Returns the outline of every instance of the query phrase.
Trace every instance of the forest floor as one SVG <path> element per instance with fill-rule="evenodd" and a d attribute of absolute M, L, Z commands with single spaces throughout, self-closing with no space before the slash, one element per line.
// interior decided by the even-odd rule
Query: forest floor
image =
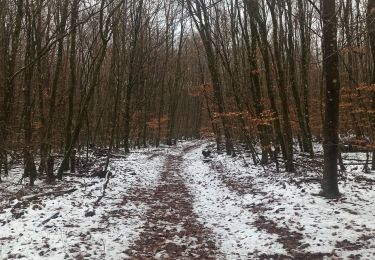
<path fill-rule="evenodd" d="M 319 190 L 320 168 L 319 153 L 314 161 L 302 154 L 297 155 L 297 173 L 276 172 L 274 165 L 264 167 L 253 165 L 248 157 L 241 156 L 231 157 L 214 152 L 209 160 L 202 157 L 202 150 L 213 144 L 208 141 L 181 142 L 174 148 L 140 149 L 126 156 L 116 154 L 111 160 L 110 173 L 104 178 L 93 177 L 88 174 L 67 177 L 53 186 L 47 185 L 40 179 L 34 188 L 18 183 L 22 170 L 16 166 L 0 185 L 0 259 L 222 259 L 375 259 L 375 173 L 363 174 L 361 165 L 349 165 L 346 172 L 340 175 L 341 199 L 328 200 L 318 196 Z M 91 155 L 92 163 L 89 169 L 97 169 L 102 166 L 105 156 Z M 344 154 L 345 163 L 362 160 L 364 154 Z"/>

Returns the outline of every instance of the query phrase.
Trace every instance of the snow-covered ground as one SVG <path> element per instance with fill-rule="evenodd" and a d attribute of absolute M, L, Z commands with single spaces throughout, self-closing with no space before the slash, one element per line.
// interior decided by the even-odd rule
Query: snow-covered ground
<path fill-rule="evenodd" d="M 19 202 L 25 201 L 23 197 L 11 201 L 9 205 L 0 211 L 0 259 L 9 259 L 13 258 L 26 259 L 123 259 L 126 255 L 126 251 L 132 242 L 136 240 L 142 231 L 148 206 L 143 204 L 126 199 L 132 192 L 136 188 L 153 189 L 157 183 L 164 163 L 164 158 L 154 151 L 151 155 L 149 149 L 144 151 L 130 154 L 126 159 L 116 159 L 111 164 L 110 170 L 113 174 L 106 189 L 106 195 L 95 208 L 94 203 L 101 194 L 105 179 L 93 178 L 67 178 L 66 182 L 61 189 L 66 190 L 77 188 L 75 192 L 65 195 L 56 197 L 53 195 L 34 200 L 18 208 L 14 207 Z M 9 178 L 17 180 L 21 176 L 16 172 L 11 172 Z M 9 184 L 5 177 L 5 181 L 0 187 L 5 190 Z M 55 214 L 58 215 L 44 224 L 43 222 Z M 88 217 L 84 215 L 94 212 L 93 216 Z M 43 185 L 39 181 L 36 185 Z"/>
<path fill-rule="evenodd" d="M 219 259 L 268 259 L 289 257 L 303 259 L 375 259 L 375 188 L 375 173 L 362 173 L 362 166 L 349 166 L 340 178 L 340 190 L 344 196 L 335 200 L 328 200 L 318 196 L 320 173 L 312 166 L 301 168 L 294 174 L 275 171 L 273 164 L 265 168 L 252 165 L 246 156 L 230 157 L 213 153 L 211 159 L 203 161 L 202 150 L 211 143 L 207 141 L 184 142 L 173 148 L 147 149 L 139 150 L 127 156 L 118 156 L 111 161 L 111 175 L 104 198 L 95 206 L 95 201 L 101 196 L 105 179 L 82 177 L 67 177 L 55 187 L 48 186 L 39 181 L 34 189 L 16 184 L 20 176 L 20 169 L 15 168 L 0 186 L 0 259 L 127 259 L 134 255 L 147 255 L 151 259 L 185 259 L 202 257 L 202 252 L 191 254 L 195 249 L 204 250 L 197 241 L 207 243 Z M 343 154 L 344 162 L 350 162 L 350 159 L 363 160 L 364 154 Z M 146 242 L 153 243 L 152 238 L 158 238 L 154 245 L 143 245 L 146 232 L 156 231 Z M 30 200 L 30 194 L 42 194 L 47 191 L 56 191 L 57 193 Z M 182 196 L 186 196 L 187 207 L 192 207 L 192 212 L 181 207 Z M 163 203 L 162 196 L 169 193 L 178 195 L 175 201 L 170 195 Z M 73 188 L 78 189 L 70 193 L 58 194 L 57 190 L 66 191 Z M 173 218 L 173 214 L 191 214 L 187 216 Z M 161 218 L 168 217 L 164 220 L 152 215 L 155 209 Z M 137 250 L 149 250 L 153 252 L 133 253 Z M 150 197 L 160 194 L 153 204 Z M 140 199 L 145 193 L 149 199 Z M 161 212 L 165 208 L 169 209 L 167 213 Z M 188 225 L 182 221 L 193 222 Z M 214 246 L 207 242 L 213 240 Z"/>
<path fill-rule="evenodd" d="M 190 188 L 195 196 L 195 211 L 201 216 L 200 221 L 212 229 L 217 240 L 228 259 L 252 257 L 258 257 L 265 253 L 270 256 L 275 255 L 301 256 L 319 258 L 324 256 L 341 258 L 358 257 L 362 259 L 375 259 L 375 190 L 373 186 L 375 182 L 375 173 L 367 174 L 362 172 L 362 166 L 348 167 L 348 171 L 340 181 L 340 190 L 343 195 L 339 200 L 328 200 L 316 195 L 320 192 L 320 183 L 316 179 L 320 176 L 313 172 L 306 172 L 302 175 L 298 174 L 278 173 L 272 170 L 250 165 L 241 157 L 234 158 L 223 155 L 215 156 L 208 162 L 203 162 L 201 158 L 201 147 L 192 151 L 185 156 L 186 160 L 185 177 Z M 364 154 L 348 154 L 343 157 L 348 159 L 344 161 L 349 163 L 351 159 L 363 159 Z M 294 245 L 290 245 L 290 240 L 296 240 Z M 287 237 L 295 235 L 298 239 Z"/>
<path fill-rule="evenodd" d="M 187 154 L 185 157 L 184 177 L 195 198 L 194 203 L 194 207 L 200 221 L 205 225 L 212 230 L 219 246 L 228 259 L 246 259 L 249 253 L 265 252 L 272 253 L 286 253 L 281 244 L 277 242 L 277 236 L 257 229 L 254 224 L 256 217 L 253 213 L 244 207 L 244 203 L 248 203 L 253 199 L 256 201 L 261 199 L 260 195 L 248 196 L 242 196 L 230 191 L 222 182 L 214 169 L 210 165 L 224 162 L 219 160 L 210 163 L 204 162 L 200 159 L 201 149 L 195 149 Z"/>

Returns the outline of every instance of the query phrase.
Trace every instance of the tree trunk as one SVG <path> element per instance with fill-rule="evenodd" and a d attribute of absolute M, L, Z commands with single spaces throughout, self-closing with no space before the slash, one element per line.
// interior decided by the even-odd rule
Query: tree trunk
<path fill-rule="evenodd" d="M 130 122 L 131 124 L 131 106 L 133 91 L 133 89 L 137 83 L 136 75 L 138 74 L 137 70 L 141 68 L 138 67 L 139 44 L 138 44 L 141 31 L 143 7 L 143 0 L 140 0 L 138 4 L 135 8 L 136 13 L 133 14 L 134 16 L 132 32 L 131 38 L 132 37 L 130 49 L 129 65 L 128 78 L 128 83 L 126 87 L 125 105 L 124 120 L 124 144 L 125 152 L 128 153 L 130 152 L 130 145 L 129 143 L 131 127 Z"/>
<path fill-rule="evenodd" d="M 78 19 L 78 15 L 79 1 L 81 0 L 74 0 L 72 4 L 71 18 L 70 23 L 70 27 L 73 28 L 71 32 L 70 39 L 70 50 L 69 57 L 70 71 L 70 75 L 68 91 L 68 108 L 67 119 L 65 129 L 65 153 L 69 148 L 71 142 L 72 136 L 73 115 L 74 111 L 74 102 L 75 90 L 77 82 L 76 75 L 76 37 L 77 33 L 76 24 Z"/>
<path fill-rule="evenodd" d="M 259 33 L 257 28 L 256 19 L 251 15 L 251 11 L 246 10 L 250 15 L 244 14 L 244 25 L 241 26 L 241 28 L 245 37 L 244 41 L 246 46 L 247 52 L 247 57 L 249 62 L 250 68 L 250 78 L 251 88 L 253 96 L 254 102 L 254 108 L 256 115 L 258 119 L 262 119 L 262 115 L 264 107 L 263 100 L 260 77 L 260 69 L 258 65 L 257 56 L 257 50 L 258 44 L 260 45 L 262 44 L 258 41 L 259 37 Z M 270 147 L 270 141 L 268 137 L 268 130 L 266 126 L 262 125 L 258 125 L 259 138 L 261 143 L 262 151 L 261 164 L 268 164 L 268 154 L 271 154 Z M 249 15 L 250 17 L 250 28 L 251 36 L 249 36 L 247 21 Z M 248 9 L 252 7 L 247 6 Z"/>
<path fill-rule="evenodd" d="M 262 54 L 265 74 L 265 79 L 267 92 L 270 103 L 271 110 L 275 118 L 274 122 L 274 126 L 276 134 L 275 147 L 280 144 L 281 149 L 284 160 L 288 159 L 287 158 L 287 154 L 286 143 L 283 136 L 281 129 L 281 122 L 278 111 L 275 98 L 273 85 L 271 73 L 271 66 L 269 49 L 268 36 L 268 32 L 267 28 L 266 23 L 262 18 L 260 13 L 259 6 L 256 0 L 245 0 L 249 14 L 250 17 L 254 17 L 257 23 L 259 29 L 260 39 L 260 49 Z"/>
<path fill-rule="evenodd" d="M 18 0 L 16 3 L 17 8 L 15 20 L 14 25 L 14 29 L 10 38 L 11 41 L 10 45 L 11 47 L 10 54 L 5 57 L 5 73 L 6 77 L 5 82 L 3 103 L 1 104 L 0 119 L 0 146 L 5 147 L 9 132 L 9 125 L 11 117 L 13 111 L 15 96 L 15 85 L 13 75 L 15 71 L 16 62 L 17 54 L 19 50 L 20 36 L 24 14 L 24 0 Z M 5 149 L 1 149 L 0 154 L 0 170 L 4 165 L 4 174 L 8 176 L 8 170 L 6 158 L 7 158 L 7 153 Z M 0 173 L 1 176 L 1 170 Z"/>
<path fill-rule="evenodd" d="M 288 38 L 287 55 L 289 67 L 289 78 L 296 107 L 297 114 L 299 127 L 301 131 L 301 134 L 303 151 L 309 153 L 313 156 L 311 137 L 310 139 L 306 124 L 306 118 L 303 111 L 302 104 L 300 96 L 300 92 L 298 89 L 298 85 L 296 71 L 295 61 L 296 59 L 295 54 L 295 50 L 293 34 L 294 28 L 293 28 L 292 5 L 291 1 L 289 0 L 287 2 L 288 9 L 287 16 L 288 34 Z M 307 84 L 306 79 L 304 80 L 303 84 Z M 305 78 L 305 72 L 303 72 L 303 77 Z M 305 59 L 303 62 L 306 63 Z M 306 64 L 303 65 L 306 66 Z"/>
<path fill-rule="evenodd" d="M 33 186 L 37 176 L 37 172 L 34 160 L 32 142 L 33 131 L 32 124 L 32 105 L 33 81 L 32 83 L 33 75 L 33 67 L 30 67 L 25 70 L 24 75 L 24 90 L 23 88 L 24 96 L 23 126 L 24 132 L 24 166 L 25 164 L 23 177 L 29 177 L 30 183 L 29 181 L 30 186 Z M 34 44 L 33 39 L 33 20 L 31 6 L 26 6 L 26 36 L 27 40 L 25 56 L 25 64 L 27 64 L 34 58 L 35 54 Z"/>
<path fill-rule="evenodd" d="M 275 61 L 277 70 L 277 81 L 279 90 L 279 94 L 281 102 L 281 108 L 283 119 L 283 137 L 285 144 L 286 151 L 285 166 L 286 171 L 290 172 L 294 172 L 293 157 L 293 138 L 291 125 L 290 121 L 287 88 L 285 78 L 285 74 L 283 66 L 283 59 L 282 55 L 281 47 L 279 43 L 279 37 L 278 28 L 279 26 L 275 12 L 275 0 L 271 0 L 269 3 L 273 27 L 273 41 Z"/>
<path fill-rule="evenodd" d="M 325 111 L 325 116 L 323 134 L 324 139 L 323 143 L 324 155 L 324 167 L 322 185 L 322 195 L 328 198 L 334 198 L 340 196 L 339 192 L 337 176 L 338 167 L 337 169 L 338 151 L 339 153 L 338 145 L 339 139 L 338 135 L 339 121 L 340 80 L 338 66 L 337 28 L 336 5 L 335 0 L 325 0 L 322 2 L 323 36 L 323 70 L 325 77 L 326 86 Z"/>
<path fill-rule="evenodd" d="M 367 28 L 370 44 L 372 56 L 373 64 L 372 69 L 371 84 L 375 84 L 375 0 L 368 0 L 367 13 Z M 372 157 L 372 167 L 371 165 L 372 170 L 375 170 L 375 152 L 373 152 Z M 373 93 L 372 96 L 372 109 L 375 110 L 375 93 Z M 374 131 L 375 127 L 375 117 L 373 117 L 372 122 L 372 128 Z"/>
<path fill-rule="evenodd" d="M 102 41 L 97 58 L 96 64 L 94 65 L 93 72 L 93 77 L 88 88 L 86 95 L 83 100 L 81 108 L 77 118 L 77 123 L 74 129 L 71 142 L 70 142 L 68 150 L 65 152 L 63 160 L 58 170 L 57 176 L 60 181 L 63 177 L 63 173 L 66 169 L 66 166 L 69 162 L 70 157 L 76 143 L 79 137 L 80 132 L 82 127 L 85 115 L 87 115 L 88 106 L 89 106 L 91 99 L 98 84 L 100 75 L 101 67 L 105 57 L 107 50 L 107 46 L 110 39 L 109 24 L 111 16 L 104 21 L 104 12 L 105 0 L 101 0 L 101 5 L 99 21 L 100 25 L 100 30 L 99 34 Z M 121 6 L 120 4 L 115 7 L 115 9 Z M 113 15 L 113 11 L 109 14 Z"/>
<path fill-rule="evenodd" d="M 314 154 L 312 143 L 312 134 L 310 124 L 310 115 L 309 102 L 310 98 L 309 85 L 309 73 L 310 65 L 309 67 L 310 57 L 309 59 L 310 53 L 311 41 L 310 39 L 311 35 L 309 26 L 310 26 L 306 18 L 308 14 L 306 7 L 306 0 L 304 5 L 304 0 L 298 0 L 297 2 L 299 14 L 300 32 L 301 56 L 301 78 L 303 102 L 303 112 L 304 120 L 308 142 L 305 147 L 312 157 Z"/>

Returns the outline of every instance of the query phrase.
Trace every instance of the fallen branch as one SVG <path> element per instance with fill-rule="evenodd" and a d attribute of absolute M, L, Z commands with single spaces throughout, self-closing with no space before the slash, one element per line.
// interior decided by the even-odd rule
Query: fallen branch
<path fill-rule="evenodd" d="M 37 199 L 41 197 L 43 197 L 53 195 L 56 197 L 59 196 L 66 194 L 68 194 L 77 191 L 77 188 L 72 188 L 68 190 L 56 191 L 52 191 L 38 194 L 26 196 L 22 197 L 23 200 L 29 201 Z"/>

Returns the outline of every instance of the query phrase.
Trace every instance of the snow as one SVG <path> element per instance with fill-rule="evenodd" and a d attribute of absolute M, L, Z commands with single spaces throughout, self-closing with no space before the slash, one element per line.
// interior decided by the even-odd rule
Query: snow
<path fill-rule="evenodd" d="M 348 165 L 347 170 L 340 178 L 339 188 L 343 195 L 340 199 L 328 200 L 319 196 L 320 185 L 318 180 L 321 176 L 318 167 L 297 168 L 297 173 L 276 172 L 273 164 L 264 168 L 251 164 L 251 159 L 242 156 L 232 157 L 216 153 L 208 160 L 203 160 L 202 150 L 213 143 L 206 141 L 189 141 L 171 148 L 141 149 L 125 157 L 121 156 L 112 159 L 110 170 L 113 174 L 110 179 L 105 196 L 96 207 L 95 202 L 102 193 L 104 179 L 67 177 L 55 187 L 46 185 L 39 180 L 34 188 L 16 184 L 21 174 L 21 168 L 15 168 L 0 186 L 0 259 L 18 258 L 23 259 L 75 259 L 79 258 L 100 259 L 130 259 L 129 250 L 139 239 L 148 222 L 147 215 L 153 204 L 135 198 L 140 191 L 148 191 L 168 185 L 168 181 L 161 179 L 161 173 L 166 170 L 167 157 L 181 155 L 182 161 L 174 171 L 183 181 L 192 197 L 193 210 L 198 222 L 208 230 L 218 249 L 217 259 L 250 259 L 276 256 L 291 257 L 313 254 L 342 259 L 352 258 L 375 259 L 375 188 L 375 173 L 362 173 L 363 165 Z M 77 187 L 77 191 L 60 196 L 48 196 L 25 203 L 26 199 L 32 195 L 57 189 L 66 190 Z M 197 236 L 173 236 L 164 242 L 179 245 L 185 245 L 192 248 L 197 246 Z M 166 226 L 164 233 L 174 229 L 178 233 L 183 233 L 185 228 L 182 224 L 159 220 L 155 225 Z M 344 163 L 365 159 L 365 155 L 360 153 L 343 154 Z M 163 248 L 154 254 L 154 259 L 165 259 L 172 254 Z M 302 155 L 295 158 L 305 164 L 311 160 Z M 314 144 L 318 160 L 322 146 Z M 96 212 L 92 217 L 84 217 L 89 212 Z M 43 223 L 53 215 L 57 215 L 47 222 Z"/>
<path fill-rule="evenodd" d="M 277 237 L 257 230 L 253 224 L 255 220 L 254 216 L 247 210 L 243 208 L 244 202 L 256 201 L 253 196 L 244 198 L 239 197 L 223 185 L 214 174 L 207 163 L 203 162 L 200 157 L 201 149 L 198 148 L 187 154 L 184 175 L 191 190 L 196 197 L 194 205 L 196 212 L 200 217 L 200 221 L 214 232 L 220 247 L 227 259 L 235 259 L 238 257 L 245 260 L 249 253 L 254 252 L 285 253 L 281 245 L 275 241 Z"/>
<path fill-rule="evenodd" d="M 101 201 L 99 206 L 95 208 L 95 215 L 91 217 L 85 217 L 85 213 L 92 210 L 95 201 L 102 193 L 103 180 L 91 178 L 87 180 L 88 186 L 83 188 L 78 185 L 78 191 L 61 197 L 44 198 L 39 201 L 34 202 L 26 209 L 21 211 L 23 215 L 16 220 L 9 207 L 0 216 L 0 259 L 6 259 L 11 256 L 16 256 L 21 259 L 75 259 L 81 256 L 92 259 L 120 259 L 126 257 L 126 251 L 133 241 L 137 239 L 145 222 L 144 216 L 149 206 L 143 204 L 124 201 L 123 197 L 136 187 L 141 188 L 153 189 L 157 183 L 164 161 L 162 156 L 150 158 L 150 154 L 146 150 L 142 153 L 131 153 L 127 159 L 113 161 L 110 171 L 113 173 L 106 191 L 106 195 Z M 43 225 L 41 223 L 56 212 L 60 213 L 58 217 Z M 119 214 L 112 214 L 117 210 Z M 17 201 L 16 200 L 12 202 L 13 206 Z"/>
<path fill-rule="evenodd" d="M 360 170 L 347 172 L 346 180 L 340 181 L 340 189 L 343 194 L 342 198 L 338 200 L 327 200 L 317 195 L 321 189 L 318 182 L 311 183 L 302 181 L 305 177 L 285 173 L 265 172 L 261 167 L 253 166 L 245 167 L 243 159 L 220 155 L 216 157 L 209 163 L 204 163 L 199 160 L 202 146 L 186 156 L 187 160 L 195 163 L 186 165 L 185 173 L 192 189 L 196 196 L 196 209 L 202 216 L 202 221 L 207 223 L 221 240 L 221 247 L 229 259 L 236 255 L 243 259 L 246 253 L 255 251 L 266 252 L 270 254 L 286 254 L 281 245 L 275 242 L 275 238 L 253 228 L 254 215 L 245 210 L 246 205 L 256 206 L 261 205 L 264 209 L 262 216 L 274 222 L 279 226 L 302 234 L 304 238 L 300 241 L 300 245 L 306 245 L 301 249 L 297 248 L 300 252 L 321 253 L 330 253 L 339 257 L 348 257 L 359 253 L 365 259 L 375 259 L 375 219 L 373 214 L 375 207 L 373 203 L 375 199 L 375 192 L 373 187 L 356 182 L 355 177 L 364 176 L 370 179 L 374 179 L 374 174 L 364 174 Z M 251 189 L 241 196 L 237 195 L 225 188 L 219 177 L 220 171 L 211 170 L 218 165 L 224 168 L 224 176 L 242 183 L 249 179 L 253 181 Z M 337 248 L 337 243 L 345 240 L 358 245 L 360 249 L 348 250 Z M 363 155 L 355 154 L 354 157 L 363 159 Z M 316 174 L 312 172 L 307 172 L 308 177 Z M 293 183 L 301 181 L 297 186 Z M 292 177 L 295 182 L 289 182 Z M 360 240 L 365 237 L 365 241 Z"/>

